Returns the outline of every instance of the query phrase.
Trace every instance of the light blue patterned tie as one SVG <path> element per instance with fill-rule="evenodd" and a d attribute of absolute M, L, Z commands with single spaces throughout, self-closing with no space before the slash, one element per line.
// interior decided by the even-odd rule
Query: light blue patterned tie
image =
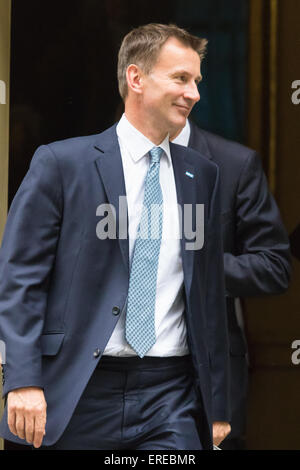
<path fill-rule="evenodd" d="M 163 220 L 162 208 L 163 198 L 159 180 L 160 158 L 163 151 L 160 147 L 154 147 L 150 152 L 151 159 L 149 169 L 145 181 L 145 189 L 143 207 L 140 223 L 137 233 L 132 262 L 130 275 L 126 321 L 126 339 L 139 356 L 143 357 L 156 342 L 155 327 L 155 306 L 157 273 L 161 241 Z"/>

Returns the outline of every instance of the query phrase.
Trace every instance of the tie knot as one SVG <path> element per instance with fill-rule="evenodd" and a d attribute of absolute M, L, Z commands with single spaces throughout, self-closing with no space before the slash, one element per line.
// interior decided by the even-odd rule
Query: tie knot
<path fill-rule="evenodd" d="M 153 147 L 150 151 L 151 160 L 151 164 L 154 163 L 159 163 L 160 161 L 161 156 L 163 152 L 163 149 L 159 147 Z"/>

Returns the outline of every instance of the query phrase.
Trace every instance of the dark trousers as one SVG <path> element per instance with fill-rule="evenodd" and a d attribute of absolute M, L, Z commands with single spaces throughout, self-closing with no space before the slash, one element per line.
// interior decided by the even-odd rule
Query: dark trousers
<path fill-rule="evenodd" d="M 148 357 L 117 358 L 104 356 L 92 376 L 64 433 L 54 446 L 40 448 L 46 450 L 82 449 L 101 450 L 119 450 L 123 449 L 146 450 L 197 450 L 202 449 L 198 432 L 202 412 L 194 385 L 192 368 L 189 356 L 164 358 Z"/>

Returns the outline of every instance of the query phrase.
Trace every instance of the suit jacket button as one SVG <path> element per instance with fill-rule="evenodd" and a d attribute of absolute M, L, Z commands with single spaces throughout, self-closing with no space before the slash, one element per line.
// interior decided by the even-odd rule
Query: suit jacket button
<path fill-rule="evenodd" d="M 120 312 L 120 308 L 116 306 L 114 306 L 112 310 L 113 315 L 117 316 L 117 314 L 118 316 Z"/>
<path fill-rule="evenodd" d="M 96 349 L 93 354 L 94 356 L 94 358 L 98 358 L 99 357 L 101 352 L 100 349 Z"/>

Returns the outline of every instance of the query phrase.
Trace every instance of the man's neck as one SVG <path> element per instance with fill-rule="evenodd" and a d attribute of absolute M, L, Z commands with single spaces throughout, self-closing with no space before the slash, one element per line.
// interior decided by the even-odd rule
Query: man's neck
<path fill-rule="evenodd" d="M 182 127 L 179 128 L 179 129 L 171 131 L 170 134 L 170 140 L 171 142 L 181 133 L 182 129 Z"/>
<path fill-rule="evenodd" d="M 168 132 L 158 128 L 154 125 L 149 118 L 145 117 L 143 118 L 135 113 L 131 110 L 125 110 L 125 115 L 127 119 L 130 123 L 133 126 L 153 143 L 153 144 L 158 145 L 165 139 L 168 134 Z"/>

